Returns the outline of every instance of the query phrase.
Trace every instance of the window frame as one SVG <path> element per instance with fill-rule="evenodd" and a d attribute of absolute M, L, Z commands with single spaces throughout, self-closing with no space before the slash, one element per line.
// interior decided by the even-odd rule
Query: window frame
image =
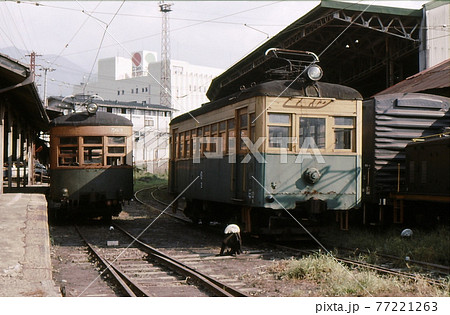
<path fill-rule="evenodd" d="M 353 116 L 340 116 L 332 115 L 334 116 L 329 115 L 330 119 L 332 119 L 332 126 L 331 139 L 333 139 L 332 148 L 333 152 L 356 152 L 356 140 L 357 136 L 356 131 L 357 117 Z M 337 148 L 336 145 L 337 142 L 336 133 L 339 130 L 347 131 L 350 130 L 350 148 Z M 352 118 L 353 124 L 351 125 L 344 125 L 336 124 L 336 118 Z"/>
<path fill-rule="evenodd" d="M 266 121 L 267 121 L 266 125 L 267 143 L 267 148 L 269 151 L 274 150 L 284 150 L 293 151 L 293 145 L 294 144 L 289 141 L 288 140 L 287 147 L 280 146 L 282 145 L 281 143 L 279 147 L 275 146 L 271 146 L 270 127 L 288 127 L 288 139 L 292 138 L 293 132 L 293 122 L 294 124 L 293 117 L 297 116 L 294 114 L 296 113 L 286 112 L 275 111 L 271 111 L 267 113 Z M 289 117 L 289 123 L 271 123 L 270 120 L 270 116 L 271 114 L 278 115 L 285 115 Z"/>

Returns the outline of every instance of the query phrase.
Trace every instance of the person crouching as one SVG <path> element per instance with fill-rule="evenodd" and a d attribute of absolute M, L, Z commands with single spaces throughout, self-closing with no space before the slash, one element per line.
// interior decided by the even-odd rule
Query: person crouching
<path fill-rule="evenodd" d="M 222 243 L 220 254 L 219 253 L 220 256 L 225 255 L 234 255 L 242 253 L 241 246 L 242 246 L 242 242 L 240 234 L 240 227 L 235 224 L 231 224 L 226 227 L 224 231 L 225 235 L 225 237 Z M 227 252 L 224 251 L 228 248 L 230 249 L 226 251 Z"/>

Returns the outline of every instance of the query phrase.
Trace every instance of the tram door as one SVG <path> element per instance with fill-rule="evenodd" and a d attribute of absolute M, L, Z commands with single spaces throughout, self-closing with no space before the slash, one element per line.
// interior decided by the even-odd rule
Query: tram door
<path fill-rule="evenodd" d="M 235 162 L 232 169 L 234 174 L 232 182 L 235 201 L 240 201 L 248 204 L 250 197 L 251 199 L 254 185 L 254 180 L 253 180 L 255 165 L 255 159 L 248 146 L 255 143 L 254 123 L 253 123 L 255 115 L 248 113 L 246 108 L 237 110 L 236 119 L 236 139 L 235 144 L 237 153 Z"/>

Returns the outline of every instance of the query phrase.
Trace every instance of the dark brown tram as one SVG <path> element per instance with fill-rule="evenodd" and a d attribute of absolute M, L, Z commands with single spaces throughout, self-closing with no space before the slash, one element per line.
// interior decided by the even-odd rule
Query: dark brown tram
<path fill-rule="evenodd" d="M 55 220 L 66 219 L 72 219 L 78 216 L 87 217 L 102 217 L 107 220 L 121 212 L 123 200 L 131 200 L 133 193 L 132 142 L 132 124 L 130 120 L 120 116 L 105 112 L 83 112 L 61 116 L 53 120 L 50 125 L 50 141 L 51 174 L 49 200 L 49 208 L 50 214 Z"/>

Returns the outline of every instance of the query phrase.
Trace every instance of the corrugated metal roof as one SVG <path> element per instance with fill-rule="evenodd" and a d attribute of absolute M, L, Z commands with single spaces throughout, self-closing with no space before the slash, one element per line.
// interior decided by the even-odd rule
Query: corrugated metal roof
<path fill-rule="evenodd" d="M 376 94 L 377 95 L 382 95 L 396 93 L 405 93 L 422 92 L 431 90 L 442 89 L 450 89 L 450 58 L 431 68 L 424 70 Z"/>
<path fill-rule="evenodd" d="M 6 55 L 0 53 L 0 98 L 5 98 L 13 105 L 12 108 L 17 111 L 20 116 L 28 123 L 39 130 L 44 130 L 48 128 L 49 119 L 45 111 L 32 76 L 27 65 L 23 64 L 16 60 Z"/>
<path fill-rule="evenodd" d="M 279 48 L 314 52 L 320 56 L 320 64 L 324 71 L 323 81 L 351 86 L 359 91 L 364 97 L 368 97 L 387 87 L 386 71 L 387 45 L 393 62 L 403 72 L 400 80 L 417 72 L 419 68 L 418 62 L 420 25 L 422 18 L 422 10 L 407 9 L 377 6 L 370 4 L 360 4 L 338 1 L 322 0 L 319 5 L 298 19 L 233 65 L 213 80 L 207 92 L 207 97 L 212 101 L 217 100 L 240 90 L 240 86 L 249 86 L 255 83 L 260 83 L 266 80 L 266 71 L 270 69 L 274 60 L 273 56 L 266 56 L 265 52 L 270 48 Z M 341 36 L 344 30 L 345 34 Z"/>

